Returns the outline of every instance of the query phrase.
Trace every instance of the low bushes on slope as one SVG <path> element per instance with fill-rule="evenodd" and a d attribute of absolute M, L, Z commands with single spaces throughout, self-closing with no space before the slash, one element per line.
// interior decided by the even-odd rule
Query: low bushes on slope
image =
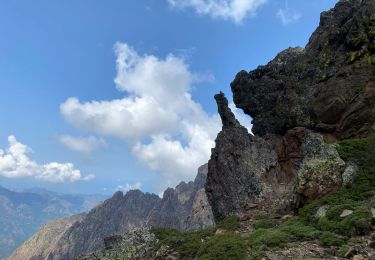
<path fill-rule="evenodd" d="M 156 246 L 157 249 L 164 245 L 168 245 L 180 254 L 181 259 L 192 259 L 196 257 L 200 259 L 244 259 L 246 255 L 246 250 L 247 248 L 246 241 L 241 237 L 232 232 L 240 227 L 238 216 L 229 216 L 217 224 L 217 228 L 215 228 L 194 232 L 181 232 L 175 229 L 161 228 L 152 228 L 152 231 L 159 240 L 158 244 Z M 226 231 L 224 233 L 215 235 L 216 230 L 220 228 Z"/>

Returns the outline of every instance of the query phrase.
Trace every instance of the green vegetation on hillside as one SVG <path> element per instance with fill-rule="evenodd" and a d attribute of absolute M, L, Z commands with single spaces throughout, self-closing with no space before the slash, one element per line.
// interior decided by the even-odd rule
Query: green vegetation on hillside
<path fill-rule="evenodd" d="M 241 227 L 240 226 L 238 216 L 230 216 L 218 223 L 216 228 L 208 229 L 196 232 L 181 232 L 175 229 L 161 228 L 152 228 L 152 231 L 160 241 L 156 246 L 158 250 L 162 245 L 167 245 L 171 247 L 179 253 L 182 259 L 191 259 L 197 256 L 201 259 L 241 259 L 245 258 L 246 252 L 246 241 L 241 237 L 232 232 Z M 219 229 L 226 230 L 221 234 L 215 235 L 215 232 Z"/>
<path fill-rule="evenodd" d="M 375 133 L 365 138 L 352 139 L 343 141 L 336 146 L 341 157 L 347 162 L 355 163 L 359 168 L 353 182 L 350 186 L 329 194 L 300 209 L 298 216 L 289 219 L 280 225 L 275 227 L 275 221 L 264 216 L 254 222 L 255 231 L 245 236 L 241 236 L 235 232 L 240 226 L 238 217 L 231 216 L 218 223 L 216 228 L 195 232 L 182 233 L 176 230 L 155 227 L 152 231 L 160 240 L 157 246 L 168 245 L 178 252 L 183 259 L 190 259 L 196 257 L 200 259 L 261 259 L 265 251 L 287 247 L 295 242 L 319 239 L 320 243 L 324 246 L 341 246 L 340 253 L 344 254 L 356 235 L 365 235 L 370 231 L 371 219 L 370 201 L 375 199 Z M 344 218 L 339 217 L 344 210 L 353 210 L 352 214 Z M 318 216 L 317 211 L 324 206 L 324 214 Z M 224 229 L 224 233 L 214 235 L 217 229 Z"/>

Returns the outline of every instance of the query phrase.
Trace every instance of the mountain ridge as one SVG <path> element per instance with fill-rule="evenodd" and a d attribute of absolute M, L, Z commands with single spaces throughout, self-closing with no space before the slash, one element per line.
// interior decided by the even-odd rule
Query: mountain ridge
<path fill-rule="evenodd" d="M 174 228 L 182 230 L 197 230 L 212 227 L 214 223 L 211 209 L 208 203 L 204 190 L 204 185 L 207 174 L 207 165 L 204 165 L 198 169 L 198 174 L 194 181 L 188 183 L 182 182 L 174 188 L 169 188 L 165 191 L 162 199 L 157 195 L 148 193 L 144 193 L 139 190 L 130 190 L 125 195 L 120 191 L 116 192 L 111 198 L 106 200 L 72 223 L 64 225 L 65 228 L 61 229 L 59 239 L 54 242 L 53 246 L 48 246 L 49 242 L 48 237 L 53 233 L 53 223 L 48 228 L 52 229 L 51 232 L 43 228 L 11 255 L 6 259 L 11 260 L 17 260 L 20 255 L 27 255 L 34 260 L 73 259 L 81 254 L 88 253 L 104 249 L 104 238 L 114 235 L 121 235 L 136 227 L 145 227 L 149 226 Z M 39 242 L 33 246 L 44 249 L 36 252 L 26 246 L 33 243 L 34 240 Z"/>

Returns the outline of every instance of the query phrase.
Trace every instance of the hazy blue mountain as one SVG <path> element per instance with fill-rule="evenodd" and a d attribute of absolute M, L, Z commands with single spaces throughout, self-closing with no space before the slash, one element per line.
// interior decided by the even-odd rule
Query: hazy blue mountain
<path fill-rule="evenodd" d="M 39 229 L 43 225 L 52 220 L 66 216 L 76 214 L 90 210 L 94 206 L 100 201 L 104 200 L 106 196 L 100 195 L 73 195 L 61 194 L 42 189 L 36 188 L 23 191 L 13 191 L 0 186 L 0 260 L 9 254 Z"/>

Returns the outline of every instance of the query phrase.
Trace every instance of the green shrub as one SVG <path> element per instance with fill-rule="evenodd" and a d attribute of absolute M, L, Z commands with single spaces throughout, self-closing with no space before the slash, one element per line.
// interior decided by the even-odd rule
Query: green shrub
<path fill-rule="evenodd" d="M 300 84 L 299 84 L 295 86 L 295 90 L 297 94 L 303 94 L 305 91 L 306 87 L 304 85 Z"/>
<path fill-rule="evenodd" d="M 222 229 L 226 230 L 227 231 L 234 231 L 240 228 L 241 227 L 240 222 L 239 216 L 233 215 L 225 218 L 219 222 L 217 223 L 216 227 Z"/>
<path fill-rule="evenodd" d="M 262 229 L 272 228 L 276 226 L 276 221 L 273 219 L 257 219 L 259 220 L 255 220 L 254 224 L 254 228 L 257 229 L 264 228 Z"/>
<path fill-rule="evenodd" d="M 343 141 L 338 145 L 337 149 L 341 157 L 346 161 L 351 161 L 355 163 L 362 168 L 368 168 L 375 167 L 375 134 L 372 134 L 366 138 L 351 139 Z"/>
<path fill-rule="evenodd" d="M 288 76 L 290 75 L 285 74 L 281 74 L 279 75 L 281 80 L 285 83 L 288 82 L 290 77 Z"/>
<path fill-rule="evenodd" d="M 355 221 L 354 222 L 355 233 L 359 235 L 368 235 L 371 231 L 371 219 L 369 216 L 366 218 L 362 218 Z"/>
<path fill-rule="evenodd" d="M 321 240 L 322 245 L 327 246 L 339 246 L 343 245 L 345 241 L 340 237 L 333 233 L 328 231 L 326 231 L 322 233 L 320 242 Z"/>
<path fill-rule="evenodd" d="M 351 247 L 347 245 L 343 245 L 339 248 L 338 255 L 338 256 L 343 257 L 345 257 L 346 254 L 350 248 Z"/>
<path fill-rule="evenodd" d="M 202 245 L 202 241 L 209 239 L 210 237 L 214 235 L 215 229 L 209 229 L 197 232 L 181 232 L 177 230 L 173 229 L 163 228 L 152 228 L 151 232 L 155 234 L 159 241 L 156 246 L 156 249 L 159 249 L 162 245 L 166 245 L 170 246 L 180 253 L 181 259 L 190 259 L 194 258 Z"/>
<path fill-rule="evenodd" d="M 248 240 L 251 247 L 258 247 L 264 245 L 273 248 L 284 247 L 288 243 L 297 241 L 302 240 L 309 240 L 317 238 L 319 236 L 319 232 L 313 227 L 305 224 L 297 218 L 293 218 L 288 220 L 281 225 L 277 228 L 271 229 L 264 229 L 260 228 L 253 233 L 249 235 Z"/>
<path fill-rule="evenodd" d="M 234 259 L 232 260 L 239 259 L 245 259 L 247 248 L 246 244 L 244 239 L 238 235 L 230 233 L 224 233 L 226 234 L 217 235 L 213 237 L 213 238 L 202 244 L 197 254 L 200 259 L 215 259 L 220 260 L 220 259 L 224 260 L 229 259 L 227 260 Z"/>

